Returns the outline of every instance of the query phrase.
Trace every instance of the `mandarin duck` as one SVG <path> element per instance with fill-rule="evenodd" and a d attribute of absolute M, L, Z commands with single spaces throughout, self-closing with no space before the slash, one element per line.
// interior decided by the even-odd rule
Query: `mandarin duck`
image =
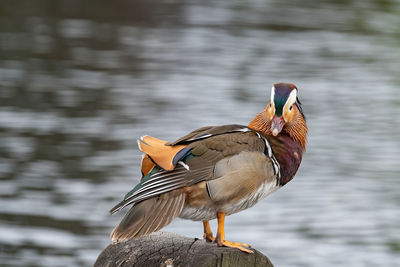
<path fill-rule="evenodd" d="M 271 193 L 288 183 L 296 174 L 306 147 L 307 129 L 305 117 L 297 94 L 298 90 L 293 83 L 277 83 L 272 88 L 269 104 L 247 126 L 239 125 L 208 126 L 196 130 L 173 142 L 168 142 L 149 136 L 143 136 L 138 141 L 138 145 L 143 154 L 141 165 L 142 179 L 125 197 L 122 201 L 109 211 L 113 214 L 128 205 L 133 205 L 122 220 L 111 233 L 111 239 L 116 242 L 131 238 L 137 238 L 159 230 L 177 217 L 203 222 L 204 237 L 207 241 L 214 242 L 219 246 L 234 247 L 251 254 L 250 245 L 225 240 L 224 221 L 226 215 L 230 215 L 251 207 Z M 214 238 L 209 222 L 216 218 L 218 223 L 217 234 Z"/>

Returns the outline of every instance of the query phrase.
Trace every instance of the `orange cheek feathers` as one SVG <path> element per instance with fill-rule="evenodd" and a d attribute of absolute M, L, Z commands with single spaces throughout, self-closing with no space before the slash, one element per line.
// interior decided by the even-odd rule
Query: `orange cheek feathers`
<path fill-rule="evenodd" d="M 272 103 L 272 106 L 270 105 L 267 106 L 266 115 L 267 113 L 267 118 L 270 122 L 271 121 L 273 117 L 275 112 L 274 111 L 274 106 Z"/>
<path fill-rule="evenodd" d="M 291 122 L 293 120 L 295 112 L 295 109 L 298 108 L 294 105 L 293 104 L 293 108 L 290 112 L 289 109 L 286 105 L 283 109 L 283 117 L 286 123 Z"/>

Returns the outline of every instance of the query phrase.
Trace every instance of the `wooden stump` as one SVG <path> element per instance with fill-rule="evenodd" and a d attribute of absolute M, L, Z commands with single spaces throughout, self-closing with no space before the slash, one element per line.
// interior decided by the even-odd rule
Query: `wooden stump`
<path fill-rule="evenodd" d="M 202 239 L 184 237 L 175 234 L 164 232 L 158 232 L 147 236 L 109 245 L 99 256 L 96 261 L 93 267 L 101 267 L 105 266 L 109 267 L 146 266 L 182 267 L 187 266 L 198 266 L 202 267 L 227 266 L 273 266 L 269 259 L 257 250 L 252 254 L 248 254 L 237 249 L 223 247 L 219 247 L 215 244 L 207 242 Z"/>

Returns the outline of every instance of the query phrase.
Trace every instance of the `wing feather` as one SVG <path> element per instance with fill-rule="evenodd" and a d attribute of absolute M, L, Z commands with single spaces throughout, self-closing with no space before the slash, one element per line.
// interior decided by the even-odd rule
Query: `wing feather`
<path fill-rule="evenodd" d="M 203 127 L 193 131 L 192 132 L 177 140 L 173 142 L 166 143 L 166 145 L 174 146 L 182 144 L 184 144 L 196 141 L 218 135 L 223 134 L 238 132 L 252 131 L 246 126 L 234 124 L 230 124 L 232 125 L 214 126 L 209 126 Z"/>

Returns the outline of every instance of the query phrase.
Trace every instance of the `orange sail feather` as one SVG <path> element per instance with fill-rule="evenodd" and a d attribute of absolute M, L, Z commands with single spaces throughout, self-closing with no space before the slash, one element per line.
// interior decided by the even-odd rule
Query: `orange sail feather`
<path fill-rule="evenodd" d="M 151 165 L 148 158 L 149 156 L 153 162 L 154 161 L 157 165 L 166 170 L 173 170 L 175 167 L 173 160 L 176 154 L 186 147 L 185 145 L 177 145 L 173 146 L 165 145 L 169 142 L 162 140 L 147 135 L 142 137 L 138 141 L 138 145 L 140 150 L 146 154 L 142 161 L 142 172 L 147 173 L 152 169 Z"/>

